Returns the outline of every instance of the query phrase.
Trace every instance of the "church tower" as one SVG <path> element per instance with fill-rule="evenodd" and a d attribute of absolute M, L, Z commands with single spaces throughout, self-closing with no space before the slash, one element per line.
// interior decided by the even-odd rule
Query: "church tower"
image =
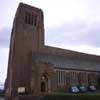
<path fill-rule="evenodd" d="M 39 52 L 39 50 L 43 47 L 44 43 L 44 27 L 43 18 L 43 14 L 42 10 L 22 3 L 20 3 L 15 16 L 13 26 L 11 35 L 10 48 L 9 56 L 8 69 L 6 84 L 6 93 L 8 96 L 12 96 L 16 95 L 17 92 L 21 90 L 17 90 L 21 87 L 25 87 L 26 92 L 30 91 L 30 73 L 32 57 L 32 53 L 35 52 Z"/>

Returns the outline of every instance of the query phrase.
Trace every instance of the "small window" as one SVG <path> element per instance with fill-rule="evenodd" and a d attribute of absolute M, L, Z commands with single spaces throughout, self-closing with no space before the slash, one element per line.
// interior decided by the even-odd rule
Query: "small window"
<path fill-rule="evenodd" d="M 36 26 L 36 16 L 33 15 L 33 14 L 26 12 L 25 15 L 25 23 L 28 24 Z"/>
<path fill-rule="evenodd" d="M 34 21 L 33 17 L 35 16 L 31 15 L 31 23 L 33 26 L 33 21 L 34 23 L 33 19 Z"/>
<path fill-rule="evenodd" d="M 28 21 L 28 16 L 26 12 L 25 14 L 25 23 L 29 22 Z"/>
<path fill-rule="evenodd" d="M 34 16 L 34 24 L 36 27 L 36 16 Z"/>
<path fill-rule="evenodd" d="M 26 13 L 28 14 L 28 24 L 31 24 L 31 14 L 30 13 Z"/>

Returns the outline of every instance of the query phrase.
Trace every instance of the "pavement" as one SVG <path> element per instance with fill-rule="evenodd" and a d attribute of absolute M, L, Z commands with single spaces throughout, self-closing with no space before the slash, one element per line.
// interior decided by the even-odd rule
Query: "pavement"
<path fill-rule="evenodd" d="M 4 97 L 0 97 L 0 100 L 5 100 Z"/>

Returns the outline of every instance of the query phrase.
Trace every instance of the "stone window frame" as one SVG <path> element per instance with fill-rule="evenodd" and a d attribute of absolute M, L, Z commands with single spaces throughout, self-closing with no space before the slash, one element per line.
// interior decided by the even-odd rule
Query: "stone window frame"
<path fill-rule="evenodd" d="M 24 19 L 26 24 L 32 25 L 36 26 L 37 24 L 37 16 L 32 14 L 29 12 L 25 12 L 25 18 Z"/>
<path fill-rule="evenodd" d="M 57 78 L 57 84 L 58 86 L 65 85 L 66 85 L 66 71 L 61 70 L 57 70 L 56 72 L 57 76 L 56 74 Z"/>

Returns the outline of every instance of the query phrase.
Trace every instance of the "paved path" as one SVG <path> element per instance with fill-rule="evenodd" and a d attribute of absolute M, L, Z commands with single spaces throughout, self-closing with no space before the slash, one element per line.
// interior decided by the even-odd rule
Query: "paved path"
<path fill-rule="evenodd" d="M 0 97 L 0 100 L 6 100 L 2 97 Z"/>

